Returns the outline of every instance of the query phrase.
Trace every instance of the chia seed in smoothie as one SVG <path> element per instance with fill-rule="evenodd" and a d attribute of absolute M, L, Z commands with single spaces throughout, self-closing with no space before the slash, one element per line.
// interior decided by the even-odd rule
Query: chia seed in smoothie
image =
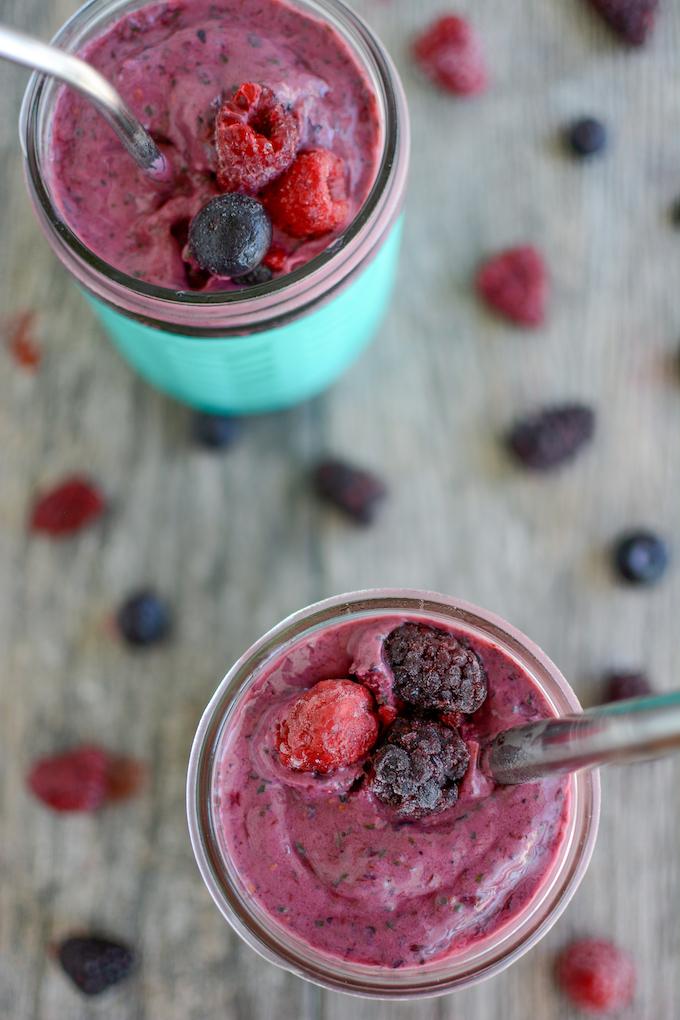
<path fill-rule="evenodd" d="M 220 193 L 214 124 L 222 105 L 245 83 L 253 82 L 272 90 L 279 109 L 296 118 L 297 154 L 319 149 L 341 159 L 347 213 L 344 224 L 322 236 L 294 237 L 275 226 L 270 270 L 276 276 L 293 271 L 327 248 L 358 213 L 375 179 L 383 136 L 373 87 L 346 43 L 330 25 L 280 0 L 190 0 L 172 0 L 143 7 L 119 20 L 79 52 L 112 83 L 161 148 L 175 175 L 171 185 L 155 185 L 138 169 L 102 116 L 78 94 L 65 88 L 57 101 L 51 137 L 51 184 L 57 208 L 81 241 L 110 265 L 141 280 L 175 290 L 229 290 L 238 286 L 228 279 L 199 272 L 185 253 L 189 226 L 199 209 Z"/>
<path fill-rule="evenodd" d="M 298 641 L 265 665 L 234 709 L 223 737 L 214 789 L 222 850 L 244 889 L 277 924 L 328 956 L 384 968 L 411 967 L 452 956 L 511 925 L 548 879 L 559 852 L 570 815 L 569 779 L 557 777 L 519 786 L 496 786 L 479 767 L 479 750 L 501 730 L 554 714 L 528 674 L 501 647 L 459 628 L 411 615 L 332 624 Z M 375 730 L 363 729 L 375 746 L 352 764 L 320 772 L 291 768 L 290 748 L 281 735 L 292 733 L 292 720 L 313 691 L 321 691 L 332 677 L 335 685 L 352 682 L 371 692 Z M 386 797 L 380 762 L 399 728 L 413 731 L 430 725 L 463 747 L 464 762 L 433 811 L 431 790 L 414 806 Z M 466 713 L 435 707 L 439 693 L 412 685 L 414 657 L 408 647 L 402 665 L 411 678 L 398 678 L 390 640 L 406 623 L 458 642 L 463 674 L 474 666 Z"/>

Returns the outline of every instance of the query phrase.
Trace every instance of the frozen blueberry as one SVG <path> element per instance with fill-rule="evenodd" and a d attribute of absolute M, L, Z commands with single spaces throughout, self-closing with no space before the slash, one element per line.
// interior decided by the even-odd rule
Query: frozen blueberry
<path fill-rule="evenodd" d="M 573 153 L 580 157 L 590 157 L 605 150 L 607 142 L 607 133 L 606 128 L 602 122 L 592 117 L 583 117 L 571 123 L 568 127 L 566 133 L 566 140 Z"/>
<path fill-rule="evenodd" d="M 651 532 L 640 530 L 623 535 L 616 543 L 614 549 L 614 561 L 617 571 L 624 580 L 634 584 L 648 585 L 657 582 L 666 571 L 669 561 L 669 554 L 667 546 L 663 539 Z"/>
<path fill-rule="evenodd" d="M 378 504 L 383 500 L 387 493 L 386 486 L 376 475 L 364 469 L 356 467 L 338 459 L 328 459 L 318 464 L 313 473 L 313 481 L 318 494 L 341 509 L 348 515 L 360 523 L 369 524 L 374 518 Z"/>
<path fill-rule="evenodd" d="M 188 245 L 190 253 L 201 268 L 214 275 L 233 277 L 249 273 L 260 264 L 271 244 L 272 234 L 271 223 L 262 204 L 252 197 L 236 193 L 227 193 L 210 200 L 194 217 L 189 228 Z"/>
<path fill-rule="evenodd" d="M 56 947 L 57 956 L 62 968 L 82 993 L 88 996 L 96 996 L 128 977 L 135 964 L 135 955 L 132 949 L 120 942 L 96 935 L 67 938 Z"/>
<path fill-rule="evenodd" d="M 652 689 L 646 674 L 639 672 L 627 672 L 625 673 L 610 673 L 605 677 L 604 694 L 604 699 L 606 703 L 644 696 L 651 694 Z"/>
<path fill-rule="evenodd" d="M 142 590 L 127 598 L 120 607 L 117 614 L 117 621 L 120 632 L 128 644 L 141 647 L 159 643 L 169 636 L 172 626 L 172 615 L 168 605 L 154 590 Z"/>
<path fill-rule="evenodd" d="M 481 661 L 472 650 L 446 631 L 416 623 L 405 623 L 390 633 L 385 640 L 384 653 L 394 677 L 394 693 L 414 708 L 429 711 L 474 713 L 482 706 L 487 694 L 487 677 Z"/>
<path fill-rule="evenodd" d="M 239 418 L 223 415 L 211 414 L 203 412 L 195 412 L 192 421 L 192 434 L 195 441 L 202 446 L 211 449 L 225 449 L 232 445 L 240 436 L 242 429 L 242 423 Z"/>
<path fill-rule="evenodd" d="M 238 277 L 233 277 L 233 282 L 244 287 L 250 287 L 259 285 L 270 282 L 273 277 L 273 270 L 263 264 L 258 266 L 250 272 Z"/>
<path fill-rule="evenodd" d="M 379 800 L 395 809 L 402 815 L 415 818 L 441 811 L 455 804 L 458 794 L 458 781 L 465 775 L 469 762 L 469 751 L 457 731 L 441 724 L 420 719 L 401 719 L 397 720 L 374 755 L 371 768 L 370 789 Z"/>

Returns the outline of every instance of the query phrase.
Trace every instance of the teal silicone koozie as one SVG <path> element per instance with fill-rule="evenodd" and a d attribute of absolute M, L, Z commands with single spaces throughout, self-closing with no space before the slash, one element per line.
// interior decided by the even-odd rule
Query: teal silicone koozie
<path fill-rule="evenodd" d="M 195 337 L 163 331 L 125 315 L 92 296 L 86 295 L 119 352 L 151 385 L 192 406 L 208 411 L 238 414 L 260 413 L 285 408 L 318 394 L 336 380 L 370 342 L 386 310 L 395 277 L 401 234 L 401 221 L 396 224 L 376 255 L 344 289 L 311 311 L 279 327 L 242 336 Z"/>

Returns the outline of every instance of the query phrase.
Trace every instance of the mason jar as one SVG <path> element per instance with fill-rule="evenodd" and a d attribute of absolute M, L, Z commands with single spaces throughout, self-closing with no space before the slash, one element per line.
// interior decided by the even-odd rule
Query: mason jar
<path fill-rule="evenodd" d="M 369 997 L 389 999 L 406 999 L 441 994 L 472 985 L 496 974 L 513 963 L 545 935 L 565 909 L 582 880 L 594 848 L 599 819 L 600 787 L 598 770 L 586 770 L 566 776 L 568 805 L 564 834 L 552 862 L 538 888 L 518 912 L 498 928 L 471 941 L 466 947 L 418 966 L 378 967 L 338 958 L 317 949 L 266 912 L 245 885 L 232 860 L 221 832 L 219 782 L 220 766 L 226 754 L 233 722 L 251 689 L 272 663 L 300 644 L 319 635 L 324 629 L 354 621 L 369 624 L 410 614 L 435 626 L 450 627 L 498 648 L 526 674 L 556 716 L 581 710 L 576 696 L 556 666 L 530 639 L 495 615 L 454 598 L 426 591 L 383 589 L 346 593 L 307 607 L 283 620 L 252 645 L 228 672 L 209 703 L 200 722 L 191 751 L 187 785 L 188 824 L 194 853 L 207 888 L 225 919 L 246 943 L 270 962 L 323 987 Z"/>
<path fill-rule="evenodd" d="M 405 95 L 392 61 L 370 28 L 341 0 L 285 0 L 308 16 L 325 21 L 344 41 L 363 70 L 376 96 L 380 131 L 377 171 L 373 186 L 354 220 L 326 250 L 286 276 L 239 291 L 176 291 L 144 282 L 106 263 L 82 242 L 60 215 L 50 185 L 51 128 L 61 83 L 37 74 L 30 79 L 22 106 L 20 129 L 29 194 L 42 229 L 53 250 L 82 290 L 119 352 L 152 385 L 178 399 L 206 411 L 240 414 L 264 412 L 288 407 L 322 392 L 354 361 L 374 335 L 387 308 L 394 281 L 400 243 L 402 210 L 409 158 L 409 125 Z M 75 54 L 118 20 L 145 5 L 148 0 L 88 0 L 58 32 L 52 43 Z"/>

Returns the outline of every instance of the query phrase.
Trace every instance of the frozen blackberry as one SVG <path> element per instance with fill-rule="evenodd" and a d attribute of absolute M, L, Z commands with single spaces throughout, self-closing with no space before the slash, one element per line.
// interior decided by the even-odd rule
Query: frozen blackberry
<path fill-rule="evenodd" d="M 64 940 L 57 948 L 57 955 L 62 968 L 84 995 L 96 996 L 128 977 L 135 964 L 135 953 L 123 943 L 95 935 L 80 937 L 71 937 Z"/>
<path fill-rule="evenodd" d="M 341 509 L 345 514 L 361 524 L 369 524 L 373 521 L 377 508 L 387 494 L 386 486 L 378 476 L 367 470 L 335 458 L 329 458 L 317 464 L 313 471 L 313 483 L 319 496 Z"/>
<path fill-rule="evenodd" d="M 592 438 L 595 426 L 595 415 L 591 408 L 577 403 L 547 408 L 532 416 L 519 420 L 508 433 L 507 444 L 516 459 L 529 469 L 540 471 L 551 470 L 572 459 Z"/>
<path fill-rule="evenodd" d="M 386 639 L 384 649 L 386 658 L 394 677 L 394 693 L 411 706 L 424 710 L 473 713 L 479 709 L 487 696 L 487 679 L 483 665 L 475 653 L 450 633 L 436 628 L 414 623 L 405 623 L 390 633 Z"/>
<path fill-rule="evenodd" d="M 202 269 L 216 276 L 236 277 L 249 273 L 261 263 L 271 244 L 272 236 L 271 223 L 261 203 L 246 195 L 232 193 L 217 196 L 200 209 L 192 221 L 189 229 L 188 244 L 189 253 Z"/>
<path fill-rule="evenodd" d="M 652 688 L 648 678 L 643 672 L 626 672 L 624 673 L 609 673 L 605 679 L 604 701 L 607 703 L 617 701 L 627 700 L 633 698 L 646 696 L 652 694 Z"/>
<path fill-rule="evenodd" d="M 458 781 L 465 775 L 469 762 L 469 751 L 457 731 L 439 723 L 418 719 L 397 719 L 388 732 L 384 742 L 375 754 L 372 765 L 370 787 L 374 795 L 382 802 L 394 808 L 402 815 L 415 818 L 442 811 L 455 803 L 458 796 Z"/>
<path fill-rule="evenodd" d="M 621 38 L 625 42 L 632 46 L 643 46 L 653 28 L 659 6 L 659 0 L 590 0 L 591 5 L 595 8 L 604 20 Z"/>

